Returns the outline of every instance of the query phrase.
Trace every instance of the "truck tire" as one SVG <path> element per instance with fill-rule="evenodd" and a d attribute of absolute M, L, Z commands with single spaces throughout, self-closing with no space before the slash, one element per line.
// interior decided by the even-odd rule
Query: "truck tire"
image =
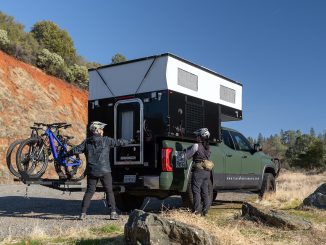
<path fill-rule="evenodd" d="M 135 209 L 139 209 L 142 205 L 144 200 L 144 197 L 142 196 L 136 196 L 125 193 L 119 193 L 115 195 L 115 197 L 116 205 L 119 210 L 123 212 L 129 212 Z"/>
<path fill-rule="evenodd" d="M 186 192 L 181 193 L 182 202 L 183 207 L 188 208 L 192 210 L 194 205 L 194 203 L 192 191 L 191 184 L 192 178 L 192 174 L 190 174 L 189 177 L 188 181 L 187 188 Z M 211 181 L 210 180 L 208 185 L 209 193 L 209 200 L 211 200 L 209 207 L 210 207 L 214 197 L 213 190 L 213 185 Z"/>
<path fill-rule="evenodd" d="M 216 192 L 218 191 L 213 191 L 213 194 L 212 201 L 215 201 L 218 193 Z"/>
<path fill-rule="evenodd" d="M 261 189 L 259 193 L 259 197 L 262 198 L 267 193 L 271 193 L 276 192 L 276 184 L 274 175 L 271 173 L 265 173 L 264 176 L 262 185 Z"/>

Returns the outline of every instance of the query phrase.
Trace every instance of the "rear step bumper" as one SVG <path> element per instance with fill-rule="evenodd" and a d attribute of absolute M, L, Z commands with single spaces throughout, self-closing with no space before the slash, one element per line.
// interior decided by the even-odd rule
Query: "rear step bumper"
<path fill-rule="evenodd" d="M 116 186 L 123 186 L 127 188 L 131 188 L 150 189 L 156 190 L 160 189 L 160 176 L 137 176 L 135 182 L 132 183 L 128 182 L 117 182 L 113 181 L 113 185 Z"/>

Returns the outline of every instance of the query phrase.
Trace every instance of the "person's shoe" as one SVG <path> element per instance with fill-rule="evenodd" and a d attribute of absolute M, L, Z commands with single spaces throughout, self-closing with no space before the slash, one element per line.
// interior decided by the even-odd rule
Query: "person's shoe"
<path fill-rule="evenodd" d="M 81 213 L 79 217 L 79 220 L 85 220 L 86 218 L 86 213 Z"/>
<path fill-rule="evenodd" d="M 196 215 L 197 216 L 202 214 L 198 211 L 195 211 L 192 213 Z"/>
<path fill-rule="evenodd" d="M 113 211 L 112 213 L 111 211 L 110 218 L 112 220 L 118 220 L 119 218 L 119 214 L 118 216 L 117 212 Z"/>

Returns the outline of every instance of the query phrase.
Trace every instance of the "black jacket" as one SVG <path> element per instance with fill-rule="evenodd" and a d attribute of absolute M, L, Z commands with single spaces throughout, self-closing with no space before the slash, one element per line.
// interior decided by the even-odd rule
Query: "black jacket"
<path fill-rule="evenodd" d="M 121 139 L 115 140 L 112 138 L 105 136 L 95 136 L 95 135 L 88 138 L 79 145 L 75 147 L 68 152 L 68 155 L 72 155 L 76 154 L 85 153 L 86 158 L 87 162 L 87 166 L 86 171 L 87 175 L 96 176 L 102 176 L 107 173 L 111 172 L 110 161 L 110 150 L 112 147 L 119 146 L 128 145 L 129 141 Z"/>
<path fill-rule="evenodd" d="M 201 162 L 205 160 L 209 160 L 211 152 L 210 152 L 209 148 L 207 149 L 206 150 L 202 143 L 200 143 L 199 142 L 198 147 L 197 153 L 196 151 L 193 156 L 193 161 L 196 162 Z"/>

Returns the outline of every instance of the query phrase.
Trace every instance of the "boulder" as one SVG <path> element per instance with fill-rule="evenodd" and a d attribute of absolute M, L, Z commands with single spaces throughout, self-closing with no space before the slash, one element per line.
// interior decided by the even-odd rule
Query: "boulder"
<path fill-rule="evenodd" d="M 139 210 L 134 210 L 129 216 L 128 222 L 125 224 L 124 231 L 125 240 L 126 244 L 140 244 L 144 245 L 165 244 L 185 244 L 183 245 L 196 244 L 209 245 L 218 244 L 218 241 L 216 237 L 210 235 L 205 231 L 199 228 L 194 227 L 180 222 L 168 220 L 160 216 L 155 214 L 149 213 Z"/>
<path fill-rule="evenodd" d="M 326 183 L 324 183 L 316 189 L 314 193 L 313 193 L 303 200 L 303 205 L 308 206 L 312 206 L 321 209 L 326 209 Z"/>
<path fill-rule="evenodd" d="M 248 203 L 244 203 L 242 207 L 242 216 L 251 220 L 257 221 L 267 225 L 276 227 L 281 228 L 286 228 L 292 230 L 306 230 L 311 229 L 312 225 L 311 223 L 299 217 L 287 214 L 283 212 L 279 211 L 271 210 L 262 208 L 258 208 L 258 207 Z"/>

